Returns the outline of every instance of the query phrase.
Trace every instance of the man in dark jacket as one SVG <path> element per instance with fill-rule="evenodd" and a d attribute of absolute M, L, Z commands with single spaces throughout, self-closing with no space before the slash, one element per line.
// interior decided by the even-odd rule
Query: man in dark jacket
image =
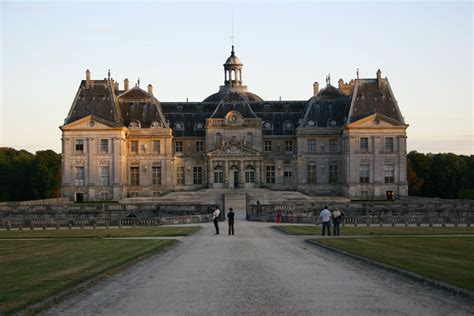
<path fill-rule="evenodd" d="M 234 235 L 234 217 L 235 213 L 234 213 L 232 208 L 229 208 L 229 211 L 227 215 L 228 219 L 228 226 L 229 226 L 228 230 L 228 234 L 230 235 Z"/>

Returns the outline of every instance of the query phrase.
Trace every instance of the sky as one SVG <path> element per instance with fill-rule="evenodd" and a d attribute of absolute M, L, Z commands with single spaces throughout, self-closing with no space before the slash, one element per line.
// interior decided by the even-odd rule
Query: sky
<path fill-rule="evenodd" d="M 346 82 L 355 77 L 357 67 L 361 78 L 375 78 L 378 68 L 389 81 L 408 128 L 408 149 L 426 153 L 451 152 L 459 154 L 474 154 L 473 97 L 473 2 L 397 2 L 243 1 L 239 2 L 157 1 L 62 1 L 0 1 L 1 18 L 0 79 L 0 145 L 32 152 L 49 149 L 61 152 L 61 126 L 69 111 L 81 80 L 85 78 L 85 70 L 90 68 L 92 79 L 104 79 L 111 68 L 111 75 L 122 86 L 126 77 L 134 84 L 139 76 L 143 88 L 150 83 L 154 86 L 154 95 L 161 101 L 201 101 L 218 90 L 224 79 L 223 64 L 230 53 L 232 27 L 236 54 L 244 65 L 242 77 L 249 90 L 266 100 L 308 100 L 312 95 L 313 82 L 318 81 L 324 88 L 326 75 L 330 74 L 333 86 L 341 78 Z"/>

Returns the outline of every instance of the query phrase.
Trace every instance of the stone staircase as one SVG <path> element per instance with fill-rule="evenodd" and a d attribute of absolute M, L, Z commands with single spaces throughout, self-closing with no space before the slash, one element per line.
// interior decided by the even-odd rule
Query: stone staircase
<path fill-rule="evenodd" d="M 235 219 L 238 220 L 245 220 L 246 218 L 246 194 L 244 193 L 237 193 L 231 192 L 233 193 L 226 193 L 225 196 L 225 213 L 227 214 L 229 208 L 233 208 L 233 209 L 235 213 Z"/>

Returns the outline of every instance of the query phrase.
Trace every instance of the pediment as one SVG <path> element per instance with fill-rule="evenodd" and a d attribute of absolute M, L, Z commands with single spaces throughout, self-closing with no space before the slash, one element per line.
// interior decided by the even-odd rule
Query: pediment
<path fill-rule="evenodd" d="M 118 98 L 121 100 L 142 100 L 151 98 L 151 95 L 147 92 L 136 86 L 119 95 Z"/>
<path fill-rule="evenodd" d="M 87 130 L 108 129 L 117 128 L 117 127 L 121 128 L 121 126 L 117 124 L 92 115 L 89 115 L 82 118 L 65 125 L 60 128 L 63 130 Z"/>
<path fill-rule="evenodd" d="M 207 155 L 211 157 L 232 156 L 251 156 L 260 155 L 261 153 L 255 149 L 239 145 L 234 144 L 232 145 L 226 145 L 214 150 L 207 153 Z"/>
<path fill-rule="evenodd" d="M 405 128 L 409 125 L 403 124 L 403 123 L 393 119 L 381 114 L 376 113 L 363 118 L 351 123 L 346 126 L 349 128 L 396 128 L 400 127 Z"/>

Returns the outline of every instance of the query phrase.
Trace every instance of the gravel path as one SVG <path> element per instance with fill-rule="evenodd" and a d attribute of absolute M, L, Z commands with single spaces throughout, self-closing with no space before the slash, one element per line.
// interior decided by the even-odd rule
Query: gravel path
<path fill-rule="evenodd" d="M 153 257 L 90 289 L 69 299 L 58 306 L 43 313 L 47 315 L 212 315 L 234 314 L 274 315 L 472 315 L 474 303 L 466 299 L 385 271 L 305 243 L 300 237 L 285 235 L 270 228 L 272 224 L 236 221 L 236 236 L 225 235 L 226 223 L 221 223 L 221 235 L 214 235 L 212 226 L 206 223 L 196 236 L 183 238 L 178 246 L 164 254 Z"/>

